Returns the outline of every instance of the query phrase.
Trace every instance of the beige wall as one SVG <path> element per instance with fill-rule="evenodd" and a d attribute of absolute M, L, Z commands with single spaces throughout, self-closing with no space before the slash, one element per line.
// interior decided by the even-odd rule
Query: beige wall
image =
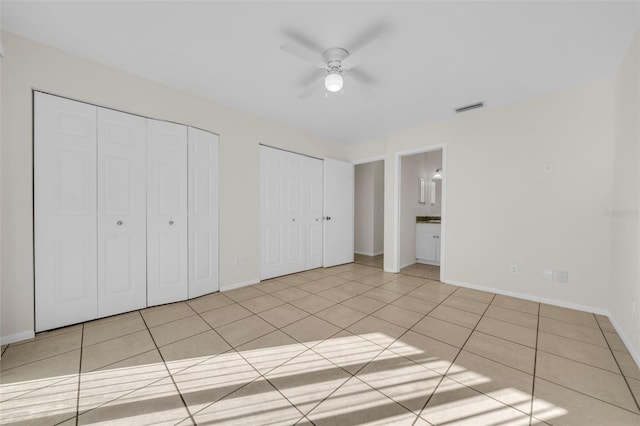
<path fill-rule="evenodd" d="M 370 156 L 386 154 L 385 245 L 385 269 L 394 271 L 397 249 L 394 221 L 397 190 L 395 173 L 397 154 L 439 144 L 446 144 L 446 154 L 443 166 L 447 179 L 443 244 L 445 259 L 444 276 L 447 281 L 496 289 L 501 292 L 555 301 L 564 305 L 602 311 L 608 308 L 610 268 L 610 222 L 602 213 L 610 206 L 612 178 L 613 80 L 604 80 L 506 107 L 472 111 L 445 122 L 427 125 L 390 135 L 386 139 L 385 152 L 380 152 L 380 140 L 351 150 L 352 160 L 358 160 L 357 155 Z M 569 283 L 547 282 L 542 279 L 543 268 L 569 270 Z M 520 271 L 518 276 L 509 275 L 509 264 L 518 264 Z"/>
<path fill-rule="evenodd" d="M 381 254 L 384 248 L 384 161 L 371 162 L 355 165 L 355 223 L 354 248 L 356 253 L 368 255 L 374 255 Z"/>
<path fill-rule="evenodd" d="M 400 209 L 398 213 L 400 215 L 399 232 L 400 243 L 399 254 L 400 257 L 399 264 L 400 269 L 413 264 L 416 262 L 416 217 L 418 214 L 418 199 L 419 187 L 418 178 L 420 174 L 420 167 L 422 158 L 422 154 L 418 154 L 401 158 L 401 177 L 400 200 Z M 388 259 L 385 259 L 385 263 L 388 263 Z"/>
<path fill-rule="evenodd" d="M 612 273 L 610 283 L 610 310 L 618 325 L 635 351 L 636 360 L 640 363 L 640 230 L 639 222 L 640 196 L 640 37 L 637 33 L 629 48 L 615 80 L 615 107 L 613 186 L 613 198 L 609 217 L 612 223 Z M 635 302 L 635 313 L 632 311 Z"/>
<path fill-rule="evenodd" d="M 374 249 L 374 237 L 373 233 L 374 225 L 374 213 L 373 209 L 374 201 L 374 163 L 357 164 L 354 169 L 354 191 L 355 195 L 354 200 L 354 250 L 356 254 L 373 255 Z"/>
<path fill-rule="evenodd" d="M 32 209 L 32 88 L 157 119 L 164 119 L 205 129 L 220 134 L 220 276 L 222 288 L 259 279 L 259 142 L 319 157 L 345 158 L 346 147 L 287 128 L 217 104 L 198 96 L 179 91 L 8 33 L 1 33 L 7 56 L 2 60 L 1 91 L 2 112 L 1 179 L 1 217 L 2 247 L 0 292 L 1 298 L 1 335 L 4 341 L 25 336 L 34 329 L 33 303 L 34 299 Z M 234 267 L 234 258 L 247 257 L 247 264 L 243 267 Z"/>

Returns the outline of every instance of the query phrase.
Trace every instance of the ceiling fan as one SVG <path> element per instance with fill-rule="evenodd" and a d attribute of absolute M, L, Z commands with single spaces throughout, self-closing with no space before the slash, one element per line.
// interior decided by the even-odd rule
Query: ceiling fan
<path fill-rule="evenodd" d="M 330 92 L 339 92 L 343 87 L 345 78 L 354 82 L 360 86 L 368 97 L 373 96 L 373 92 L 367 87 L 362 82 L 351 70 L 373 55 L 387 47 L 381 38 L 376 38 L 358 50 L 352 53 L 341 47 L 333 47 L 326 50 L 320 54 L 299 45 L 288 42 L 281 46 L 281 50 L 291 54 L 312 64 L 318 68 L 323 70 L 322 75 L 297 95 L 304 100 L 323 86 Z"/>

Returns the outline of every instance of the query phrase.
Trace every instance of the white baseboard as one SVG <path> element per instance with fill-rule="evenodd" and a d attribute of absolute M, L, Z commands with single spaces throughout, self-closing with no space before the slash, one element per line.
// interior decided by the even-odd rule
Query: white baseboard
<path fill-rule="evenodd" d="M 629 352 L 632 357 L 640 369 L 640 353 L 632 346 L 631 342 L 623 331 L 619 324 L 609 311 L 606 316 L 607 316 L 616 330 Z"/>
<path fill-rule="evenodd" d="M 21 341 L 34 338 L 36 333 L 32 330 L 29 330 L 18 333 L 7 336 L 0 336 L 0 344 L 4 345 Z"/>
<path fill-rule="evenodd" d="M 605 309 L 553 299 L 535 296 L 526 293 L 514 292 L 496 288 L 484 286 L 453 280 L 446 279 L 445 283 L 467 288 L 490 292 L 502 295 L 514 297 L 536 302 L 544 303 L 556 306 L 588 312 L 607 316 L 609 312 Z"/>
<path fill-rule="evenodd" d="M 421 259 L 417 259 L 416 263 L 424 264 L 429 265 L 436 266 L 440 266 L 440 262 L 436 261 L 430 261 Z"/>
<path fill-rule="evenodd" d="M 523 293 L 508 291 L 501 289 L 472 284 L 460 281 L 443 279 L 442 282 L 449 284 L 467 288 L 490 292 L 502 295 L 509 296 L 531 301 L 592 313 L 602 315 L 608 317 L 636 363 L 640 368 L 640 355 L 636 349 L 631 345 L 630 339 L 626 336 L 617 322 L 610 312 L 606 309 L 558 300 L 535 296 Z"/>
<path fill-rule="evenodd" d="M 376 256 L 380 255 L 384 253 L 383 251 L 377 252 L 370 252 L 354 251 L 355 254 L 369 256 Z"/>
<path fill-rule="evenodd" d="M 254 280 L 250 280 L 242 282 L 235 283 L 223 286 L 220 287 L 220 292 L 223 292 L 255 284 L 260 283 L 260 279 L 252 279 Z"/>
<path fill-rule="evenodd" d="M 400 266 L 400 270 L 406 267 L 413 265 L 418 262 L 413 261 L 415 262 L 410 262 Z"/>

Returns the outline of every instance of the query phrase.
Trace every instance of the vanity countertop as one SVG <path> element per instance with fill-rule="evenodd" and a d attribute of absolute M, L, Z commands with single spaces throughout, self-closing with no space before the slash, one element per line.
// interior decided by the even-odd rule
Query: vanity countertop
<path fill-rule="evenodd" d="M 433 223 L 440 224 L 441 222 L 441 217 L 439 216 L 417 216 L 416 219 L 416 223 Z"/>

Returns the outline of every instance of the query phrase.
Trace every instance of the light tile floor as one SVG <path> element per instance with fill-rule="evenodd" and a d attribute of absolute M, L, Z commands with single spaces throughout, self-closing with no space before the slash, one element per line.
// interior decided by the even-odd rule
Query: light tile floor
<path fill-rule="evenodd" d="M 434 273 L 434 267 L 413 266 L 399 274 L 388 274 L 377 268 L 355 263 L 327 269 L 319 269 L 266 281 L 257 285 L 174 304 L 159 306 L 39 334 L 35 339 L 3 347 L 0 363 L 0 422 L 37 425 L 122 424 L 353 425 L 357 424 L 458 425 L 640 425 L 640 371 L 606 317 L 443 284 L 423 277 Z"/>

